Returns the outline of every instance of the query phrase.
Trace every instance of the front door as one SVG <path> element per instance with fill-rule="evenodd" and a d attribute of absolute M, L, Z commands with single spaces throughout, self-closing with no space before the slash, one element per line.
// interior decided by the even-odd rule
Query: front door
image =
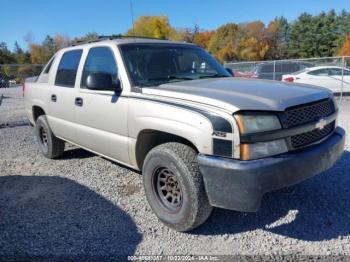
<path fill-rule="evenodd" d="M 118 80 L 118 70 L 115 58 L 112 50 L 108 47 L 94 47 L 89 50 L 84 66 L 79 90 L 76 97 L 79 102 L 76 106 L 77 128 L 77 138 L 78 144 L 98 153 L 125 163 L 129 163 L 128 146 L 127 114 L 128 98 L 122 96 L 122 94 L 117 94 L 112 91 L 108 91 L 90 90 L 86 88 L 86 79 L 89 74 L 100 73 L 105 73 L 110 74 L 113 80 Z"/>

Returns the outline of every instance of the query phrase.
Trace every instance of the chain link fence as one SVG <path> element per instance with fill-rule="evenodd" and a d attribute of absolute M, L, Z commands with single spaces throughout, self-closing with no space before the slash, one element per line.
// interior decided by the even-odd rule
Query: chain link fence
<path fill-rule="evenodd" d="M 22 84 L 27 77 L 31 77 L 39 75 L 42 70 L 44 65 L 38 64 L 0 64 L 0 88 L 8 88 L 18 86 Z"/>
<path fill-rule="evenodd" d="M 302 83 L 316 85 L 328 88 L 341 96 L 346 93 L 350 93 L 350 56 L 344 56 L 342 57 L 334 57 L 318 58 L 265 61 L 243 62 L 225 62 L 224 66 L 233 70 L 235 76 L 239 77 L 264 79 L 291 82 Z"/>
<path fill-rule="evenodd" d="M 350 56 L 344 56 L 342 57 L 330 57 L 322 58 L 300 59 L 281 60 L 269 61 L 239 62 L 225 62 L 224 66 L 233 70 L 234 74 L 238 77 L 267 79 L 272 80 L 311 84 L 328 88 L 341 96 L 344 94 L 350 94 Z M 21 85 L 24 82 L 25 78 L 39 75 L 45 65 L 39 64 L 0 64 L 0 88 L 8 88 Z"/>

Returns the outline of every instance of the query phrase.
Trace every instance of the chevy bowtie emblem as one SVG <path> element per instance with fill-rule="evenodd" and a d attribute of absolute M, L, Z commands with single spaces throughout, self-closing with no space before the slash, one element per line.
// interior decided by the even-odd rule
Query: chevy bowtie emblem
<path fill-rule="evenodd" d="M 322 118 L 323 119 L 321 119 L 316 123 L 315 128 L 321 130 L 326 126 L 327 122 L 326 120 Z"/>

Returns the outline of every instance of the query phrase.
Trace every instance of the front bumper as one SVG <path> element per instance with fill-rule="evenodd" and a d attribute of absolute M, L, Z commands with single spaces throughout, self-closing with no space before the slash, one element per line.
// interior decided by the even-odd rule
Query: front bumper
<path fill-rule="evenodd" d="M 210 203 L 213 206 L 234 210 L 246 212 L 254 212 L 259 209 L 263 195 L 267 192 L 295 184 L 324 171 L 331 167 L 341 156 L 344 150 L 345 136 L 345 132 L 342 128 L 338 127 L 332 135 L 320 144 L 299 151 L 291 152 L 281 155 L 257 160 L 243 161 L 211 156 L 199 155 L 198 159 L 200 170 L 204 178 L 205 186 Z"/>

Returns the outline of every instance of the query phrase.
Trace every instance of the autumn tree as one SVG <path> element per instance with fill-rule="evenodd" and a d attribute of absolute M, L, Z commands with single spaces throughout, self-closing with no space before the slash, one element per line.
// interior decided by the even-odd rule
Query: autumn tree
<path fill-rule="evenodd" d="M 241 39 L 237 48 L 237 53 L 239 60 L 257 61 L 262 60 L 264 59 L 269 48 L 267 41 L 260 41 L 256 38 L 254 37 L 251 37 L 247 38 L 243 38 Z"/>
<path fill-rule="evenodd" d="M 342 56 L 350 56 L 350 35 L 347 35 L 345 38 L 344 43 L 340 50 L 339 55 Z"/>
<path fill-rule="evenodd" d="M 215 31 L 201 31 L 196 34 L 194 41 L 197 45 L 203 48 L 208 49 L 209 43 L 211 39 L 215 33 Z"/>
<path fill-rule="evenodd" d="M 264 23 L 258 20 L 256 21 L 249 22 L 247 23 L 243 23 L 238 25 L 240 33 L 240 37 L 245 38 L 249 38 L 253 37 L 260 41 L 265 39 L 265 27 Z"/>
<path fill-rule="evenodd" d="M 171 27 L 167 16 L 142 16 L 137 20 L 135 21 L 133 27 L 128 30 L 126 34 L 130 36 L 134 36 L 132 35 L 139 36 L 150 37 L 162 39 L 167 39 L 171 37 L 174 33 L 174 29 Z"/>
<path fill-rule="evenodd" d="M 347 38 L 344 36 L 346 36 L 350 35 L 350 13 L 344 10 L 337 16 L 337 22 L 336 20 L 337 28 L 338 29 L 336 29 L 339 34 L 337 41 L 338 52 L 336 53 L 339 53 L 341 48 L 343 47 Z"/>
<path fill-rule="evenodd" d="M 56 51 L 63 48 L 70 46 L 72 43 L 72 42 L 68 36 L 66 35 L 56 34 L 53 39 L 54 39 L 55 47 Z"/>
<path fill-rule="evenodd" d="M 29 45 L 30 52 L 31 54 L 30 59 L 33 64 L 45 64 L 52 56 L 55 52 L 55 45 L 54 40 L 51 36 L 47 35 L 43 42 L 41 44 L 31 43 Z"/>
<path fill-rule="evenodd" d="M 57 34 L 53 37 L 47 35 L 43 42 L 41 44 L 31 43 L 29 44 L 30 54 L 30 61 L 34 64 L 44 64 L 60 49 L 69 46 L 71 42 L 67 36 Z"/>
<path fill-rule="evenodd" d="M 99 36 L 97 32 L 90 32 L 81 37 L 75 37 L 71 42 L 75 43 L 80 42 L 85 42 L 97 40 L 99 37 Z"/>
<path fill-rule="evenodd" d="M 262 60 L 264 59 L 269 48 L 269 44 L 266 37 L 265 32 L 265 25 L 260 21 L 253 21 L 253 22 L 241 24 L 239 26 L 239 41 L 237 47 L 237 55 L 239 60 Z"/>
<path fill-rule="evenodd" d="M 170 34 L 170 39 L 172 40 L 179 41 L 183 41 L 189 43 L 195 43 L 196 36 L 200 33 L 201 30 L 198 25 L 194 25 L 192 28 L 188 27 L 189 28 L 182 28 L 174 30 L 173 29 L 171 36 Z"/>
<path fill-rule="evenodd" d="M 239 30 L 237 25 L 233 23 L 228 23 L 218 28 L 208 44 L 208 49 L 220 62 L 236 60 L 238 58 L 237 54 L 237 50 L 238 36 Z"/>

